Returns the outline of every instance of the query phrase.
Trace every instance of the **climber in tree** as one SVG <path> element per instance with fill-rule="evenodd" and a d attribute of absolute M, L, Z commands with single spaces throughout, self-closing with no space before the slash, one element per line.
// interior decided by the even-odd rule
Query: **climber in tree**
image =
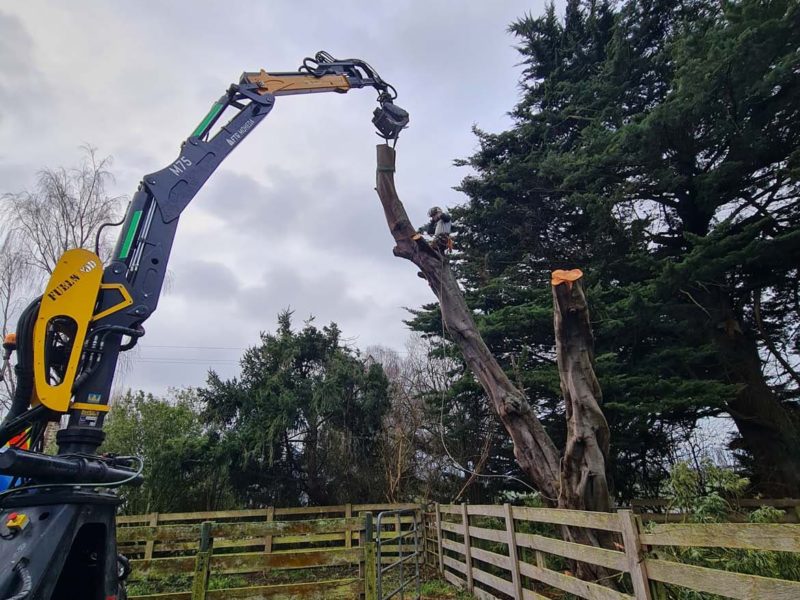
<path fill-rule="evenodd" d="M 430 243 L 431 248 L 441 253 L 452 249 L 452 241 L 450 236 L 452 225 L 450 214 L 444 212 L 440 207 L 434 206 L 427 212 L 430 219 L 426 230 L 428 234 L 434 236 Z"/>

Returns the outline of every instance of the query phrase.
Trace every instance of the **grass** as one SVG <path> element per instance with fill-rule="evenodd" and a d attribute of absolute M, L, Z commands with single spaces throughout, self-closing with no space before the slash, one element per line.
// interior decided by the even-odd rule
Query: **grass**
<path fill-rule="evenodd" d="M 208 589 L 213 590 L 293 583 L 307 582 L 354 577 L 356 573 L 353 566 L 332 566 L 324 567 L 293 569 L 266 569 L 262 572 L 243 575 L 211 575 L 208 582 Z M 191 590 L 193 573 L 176 574 L 145 580 L 133 580 L 126 583 L 129 597 Z M 475 600 L 474 596 L 447 583 L 436 570 L 428 565 L 421 565 L 420 572 L 421 580 L 421 600 Z M 394 570 L 384 578 L 384 590 L 393 589 L 400 583 Z M 410 597 L 413 592 L 413 585 L 407 589 L 406 598 Z M 414 571 L 405 571 L 406 578 Z"/>
<path fill-rule="evenodd" d="M 208 589 L 213 590 L 264 585 L 311 582 L 318 580 L 339 579 L 356 576 L 353 570 L 346 567 L 328 567 L 326 568 L 279 570 L 266 570 L 261 573 L 254 573 L 246 575 L 211 575 L 208 582 Z M 129 596 L 145 595 L 172 592 L 188 591 L 192 588 L 193 574 L 175 574 L 153 579 L 128 581 L 127 588 Z"/>
<path fill-rule="evenodd" d="M 273 577 L 278 573 L 274 571 L 268 575 L 264 574 L 257 578 L 234 575 L 221 575 L 211 576 L 209 580 L 209 589 L 218 589 L 244 587 L 261 583 L 286 583 L 300 581 L 313 581 L 314 577 L 310 569 L 279 573 L 284 577 Z M 145 595 L 191 589 L 192 575 L 174 575 L 154 580 L 130 581 L 127 586 L 129 596 Z M 447 583 L 440 579 L 429 579 L 421 584 L 422 600 L 474 600 L 474 596 Z"/>
<path fill-rule="evenodd" d="M 183 575 L 177 575 L 155 580 L 130 581 L 127 586 L 129 596 L 146 595 L 191 588 L 191 576 Z M 474 596 L 451 585 L 440 579 L 432 579 L 421 583 L 422 600 L 474 600 Z M 233 575 L 212 576 L 209 580 L 209 590 L 218 589 L 244 587 L 257 583 L 245 577 Z M 298 574 L 288 577 L 284 577 L 282 583 L 287 583 L 293 581 L 308 581 L 309 570 L 298 570 Z M 268 583 L 278 583 L 274 579 Z"/>
<path fill-rule="evenodd" d="M 179 591 L 190 590 L 192 585 L 192 575 L 172 575 L 163 578 L 146 580 L 131 581 L 127 583 L 127 591 L 129 596 L 145 595 Z M 208 589 L 212 590 L 237 587 L 246 587 L 250 584 L 247 578 L 235 575 L 217 575 L 209 577 Z"/>
<path fill-rule="evenodd" d="M 442 580 L 438 579 L 423 582 L 421 588 L 421 592 L 423 600 L 474 600 L 474 596 L 467 593 L 454 587 Z"/>
<path fill-rule="evenodd" d="M 193 575 L 180 575 L 170 575 L 156 579 L 131 581 L 127 582 L 127 591 L 129 596 L 145 595 L 191 589 Z"/>

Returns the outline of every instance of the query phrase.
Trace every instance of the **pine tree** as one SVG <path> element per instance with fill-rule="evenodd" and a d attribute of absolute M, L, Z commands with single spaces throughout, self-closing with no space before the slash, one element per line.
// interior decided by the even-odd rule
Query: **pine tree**
<path fill-rule="evenodd" d="M 206 423 L 214 430 L 220 431 L 221 443 L 236 456 L 229 469 L 235 490 L 243 501 L 256 505 L 296 504 L 304 501 L 314 505 L 330 505 L 353 501 L 381 500 L 383 489 L 375 484 L 379 467 L 376 451 L 383 417 L 389 406 L 388 381 L 381 365 L 367 361 L 342 343 L 340 331 L 335 323 L 318 329 L 310 320 L 297 332 L 292 327 L 291 312 L 286 311 L 279 315 L 277 332 L 262 334 L 260 344 L 246 350 L 241 362 L 241 376 L 224 381 L 211 371 L 206 388 L 198 391 L 204 403 Z"/>
<path fill-rule="evenodd" d="M 597 366 L 611 428 L 617 490 L 622 497 L 656 490 L 678 431 L 692 428 L 703 417 L 727 413 L 733 417 L 762 489 L 778 493 L 800 493 L 800 452 L 796 448 L 798 388 L 791 362 L 798 340 L 783 342 L 798 319 L 798 221 L 800 108 L 797 48 L 800 44 L 800 11 L 796 2 L 749 0 L 725 3 L 723 10 L 709 0 L 650 0 L 624 3 L 615 11 L 609 3 L 569 1 L 562 24 L 551 5 L 542 17 L 526 16 L 510 26 L 525 62 L 521 99 L 514 111 L 515 126 L 499 135 L 476 131 L 480 150 L 463 163 L 475 171 L 461 183 L 469 202 L 454 213 L 459 226 L 457 268 L 490 349 L 514 368 L 530 397 L 540 399 L 539 412 L 557 416 L 560 401 L 553 364 L 550 294 L 545 278 L 551 269 L 581 267 L 586 272 L 597 343 Z M 435 319 L 423 312 L 412 321 L 415 327 L 435 335 Z M 557 440 L 557 421 L 545 418 Z"/>

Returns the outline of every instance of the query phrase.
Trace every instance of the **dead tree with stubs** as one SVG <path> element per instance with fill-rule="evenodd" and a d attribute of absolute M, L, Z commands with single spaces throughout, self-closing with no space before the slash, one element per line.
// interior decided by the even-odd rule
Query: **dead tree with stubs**
<path fill-rule="evenodd" d="M 423 275 L 438 300 L 444 325 L 452 340 L 459 348 L 467 365 L 482 387 L 493 410 L 512 439 L 515 457 L 522 470 L 551 506 L 582 510 L 609 511 L 611 507 L 606 472 L 609 442 L 609 428 L 600 408 L 601 398 L 599 385 L 593 369 L 592 335 L 580 271 L 553 272 L 554 321 L 559 370 L 567 417 L 567 441 L 563 452 L 558 449 L 542 425 L 525 393 L 513 384 L 483 340 L 455 277 L 446 259 L 417 234 L 398 195 L 394 180 L 396 154 L 393 148 L 382 144 L 377 147 L 377 192 L 394 242 L 393 255 L 412 261 Z M 573 541 L 595 545 L 607 545 L 611 542 L 591 530 L 571 528 L 565 531 L 565 537 Z M 604 576 L 587 565 L 578 565 L 580 575 L 595 578 Z"/>

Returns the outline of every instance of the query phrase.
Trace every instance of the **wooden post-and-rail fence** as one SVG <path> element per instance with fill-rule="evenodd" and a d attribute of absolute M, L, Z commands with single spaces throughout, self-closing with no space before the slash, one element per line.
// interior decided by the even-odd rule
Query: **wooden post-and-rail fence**
<path fill-rule="evenodd" d="M 130 600 L 206 600 L 272 598 L 277 600 L 296 599 L 376 599 L 375 535 L 390 539 L 413 526 L 413 516 L 397 519 L 393 529 L 367 534 L 367 516 L 386 510 L 413 509 L 418 511 L 417 521 L 421 522 L 422 506 L 414 504 L 365 504 L 330 507 L 270 508 L 253 510 L 141 515 L 118 518 L 117 538 L 120 551 L 131 559 Z M 383 561 L 392 561 L 399 548 L 396 543 L 382 546 Z M 148 587 L 147 594 L 135 590 Z"/>
<path fill-rule="evenodd" d="M 438 505 L 426 516 L 426 549 L 433 557 L 444 578 L 481 599 L 547 600 L 556 592 L 559 597 L 566 593 L 589 600 L 659 600 L 667 597 L 667 585 L 742 600 L 800 600 L 800 582 L 714 569 L 678 562 L 676 548 L 720 548 L 772 552 L 800 553 L 800 525 L 792 523 L 768 524 L 738 523 L 710 524 L 676 523 L 642 525 L 640 518 L 629 510 L 607 513 L 500 505 Z M 585 528 L 610 532 L 616 540 L 613 550 L 564 541 L 559 534 L 564 526 Z M 574 577 L 568 569 L 571 560 L 605 567 L 615 587 L 608 587 L 599 582 L 587 582 Z"/>
<path fill-rule="evenodd" d="M 482 600 L 543 600 L 568 594 L 589 600 L 663 600 L 674 595 L 664 586 L 679 586 L 700 592 L 744 600 L 800 600 L 800 582 L 725 571 L 680 562 L 680 549 L 694 548 L 731 549 L 770 552 L 800 553 L 800 525 L 792 523 L 770 524 L 734 523 L 717 524 L 651 523 L 643 528 L 640 517 L 628 511 L 601 513 L 527 507 L 461 504 L 436 506 L 423 521 L 425 557 L 450 582 L 465 588 Z M 412 527 L 411 517 L 403 517 L 393 529 L 366 535 L 366 514 L 412 508 L 422 512 L 420 505 L 368 504 L 328 507 L 161 514 L 119 517 L 117 534 L 120 551 L 133 560 L 130 580 L 131 600 L 170 600 L 233 599 L 376 598 L 376 570 L 375 534 L 389 540 Z M 581 527 L 609 532 L 615 537 L 614 548 L 600 548 L 564 541 L 560 535 L 563 526 Z M 606 568 L 616 589 L 578 579 L 570 573 L 570 561 L 582 561 Z M 391 562 L 399 547 L 383 545 L 382 561 Z"/>

